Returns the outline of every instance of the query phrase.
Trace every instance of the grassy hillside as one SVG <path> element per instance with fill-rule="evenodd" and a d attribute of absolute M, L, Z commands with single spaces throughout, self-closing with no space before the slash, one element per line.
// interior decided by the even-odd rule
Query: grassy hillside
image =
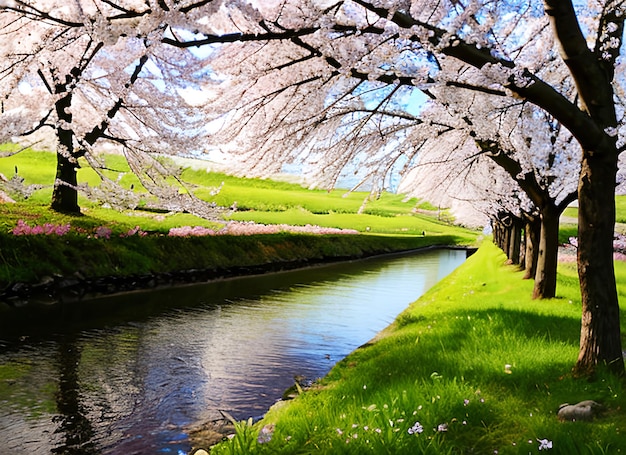
<path fill-rule="evenodd" d="M 216 172 L 186 168 L 180 170 L 181 179 L 198 197 L 224 207 L 229 207 L 236 204 L 238 210 L 231 219 L 269 223 L 313 224 L 332 227 L 345 227 L 351 223 L 350 219 L 330 216 L 338 214 L 349 214 L 354 216 L 355 224 L 370 232 L 420 233 L 424 231 L 446 232 L 446 224 L 425 216 L 414 214 L 417 207 L 429 209 L 433 207 L 414 199 L 407 199 L 403 196 L 384 192 L 377 198 L 368 201 L 362 214 L 379 218 L 355 216 L 369 193 L 365 192 L 349 192 L 339 189 L 332 191 L 310 190 L 296 184 L 263 179 L 243 179 Z M 37 208 L 37 214 L 44 217 L 45 206 L 49 205 L 55 172 L 55 157 L 54 153 L 26 150 L 16 155 L 0 159 L 0 173 L 10 178 L 18 171 L 17 175 L 24 179 L 25 185 L 45 185 L 46 187 L 36 191 L 28 201 Z M 136 177 L 130 171 L 124 157 L 117 155 L 106 155 L 105 159 L 106 173 L 109 178 L 119 181 L 127 189 L 132 188 L 146 199 L 150 198 Z M 173 226 L 196 223 L 205 226 L 207 221 L 177 215 L 163 214 L 156 216 L 137 211 L 130 215 L 142 220 L 140 224 L 147 222 L 150 230 L 166 230 Z M 102 210 L 95 204 L 81 197 L 80 204 L 85 214 L 112 222 L 133 222 L 124 215 Z M 84 162 L 78 173 L 79 182 L 97 186 L 99 178 Z M 380 218 L 388 218 L 403 216 L 405 222 L 380 222 Z M 222 190 L 216 195 L 210 194 L 220 185 Z M 5 145 L 4 149 L 15 147 Z"/>
<path fill-rule="evenodd" d="M 27 200 L 12 204 L 0 204 L 0 284 L 24 281 L 35 282 L 53 274 L 71 275 L 77 273 L 84 277 L 141 274 L 196 268 L 223 269 L 236 266 L 256 266 L 274 262 L 301 262 L 309 260 L 328 260 L 410 249 L 438 244 L 471 244 L 479 236 L 477 232 L 449 225 L 434 218 L 414 213 L 418 200 L 405 200 L 403 196 L 385 193 L 367 205 L 366 213 L 357 213 L 368 193 L 363 192 L 346 194 L 339 190 L 331 192 L 306 189 L 298 185 L 270 180 L 237 178 L 223 174 L 188 168 L 179 170 L 181 178 L 197 195 L 222 206 L 230 206 L 236 203 L 239 209 L 226 219 L 211 221 L 185 213 L 157 213 L 143 209 L 116 211 L 80 197 L 82 216 L 69 216 L 50 211 L 51 184 L 54 180 L 55 158 L 54 153 L 26 150 L 16 155 L 0 159 L 0 173 L 10 178 L 16 174 L 28 185 L 44 185 Z M 251 221 L 264 224 L 312 225 L 361 231 L 364 235 L 331 237 L 299 234 L 259 235 L 244 239 L 223 236 L 203 238 L 167 238 L 170 229 L 185 226 L 201 226 L 217 230 L 229 221 Z M 146 199 L 150 198 L 135 176 L 131 174 L 123 157 L 118 155 L 105 156 L 108 176 Z M 69 233 L 61 237 L 41 235 L 14 236 L 12 230 L 21 222 L 31 226 L 55 225 L 71 226 Z M 98 175 L 84 164 L 79 171 L 79 181 L 93 186 L 99 183 Z M 106 239 L 96 233 L 103 229 L 110 231 Z M 210 192 L 222 185 L 222 191 L 215 197 Z M 136 235 L 135 226 L 140 228 L 145 237 Z"/>

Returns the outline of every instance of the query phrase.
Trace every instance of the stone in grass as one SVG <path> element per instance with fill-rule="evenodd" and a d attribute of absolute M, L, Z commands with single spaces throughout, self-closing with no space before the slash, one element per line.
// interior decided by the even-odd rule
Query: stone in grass
<path fill-rule="evenodd" d="M 585 400 L 573 405 L 567 403 L 560 405 L 558 412 L 558 418 L 562 421 L 590 421 L 595 417 L 599 416 L 604 409 L 602 405 L 592 400 Z"/>

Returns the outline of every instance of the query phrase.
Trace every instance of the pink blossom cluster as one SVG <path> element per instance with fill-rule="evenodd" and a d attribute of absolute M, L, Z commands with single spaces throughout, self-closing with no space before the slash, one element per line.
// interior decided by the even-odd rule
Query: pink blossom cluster
<path fill-rule="evenodd" d="M 94 238 L 97 238 L 110 239 L 112 231 L 110 228 L 104 226 L 100 226 L 94 229 Z"/>
<path fill-rule="evenodd" d="M 200 226 L 186 226 L 171 228 L 168 233 L 169 236 L 185 237 L 200 236 L 232 235 L 236 236 L 266 234 L 275 234 L 283 232 L 324 235 L 333 234 L 359 234 L 357 230 L 322 227 L 314 225 L 297 226 L 284 224 L 268 225 L 249 222 L 230 222 L 220 229 L 216 230 Z M 37 235 L 41 234 L 62 236 L 71 231 L 71 224 L 59 225 L 48 223 L 31 227 L 24 220 L 19 220 L 16 226 L 12 231 L 12 235 Z M 82 234 L 99 239 L 111 239 L 112 231 L 108 226 L 98 226 L 91 232 L 79 228 L 75 229 L 78 234 Z M 124 233 L 119 235 L 123 238 L 137 235 L 143 237 L 149 234 L 142 230 L 138 225 Z"/>
<path fill-rule="evenodd" d="M 614 237 L 613 243 L 613 247 L 615 252 L 625 254 L 626 252 L 626 236 L 622 234 L 618 234 L 616 233 Z"/>
<path fill-rule="evenodd" d="M 344 229 L 328 227 L 322 227 L 315 225 L 308 225 L 302 226 L 279 225 L 282 231 L 297 233 L 317 234 L 321 235 L 334 234 L 359 234 L 358 230 L 350 229 Z"/>
<path fill-rule="evenodd" d="M 69 223 L 61 225 L 58 224 L 46 223 L 42 225 L 36 225 L 32 227 L 23 220 L 19 219 L 11 234 L 18 236 L 23 235 L 53 235 L 62 236 L 66 234 L 70 231 L 71 227 Z"/>
<path fill-rule="evenodd" d="M 142 230 L 139 226 L 135 226 L 134 228 L 130 229 L 125 233 L 120 234 L 120 237 L 124 238 L 125 237 L 130 237 L 136 235 L 140 237 L 145 237 L 148 233 Z"/>
<path fill-rule="evenodd" d="M 626 260 L 626 235 L 618 233 L 615 233 L 613 242 L 614 256 L 613 254 L 615 260 L 624 261 Z M 578 239 L 575 237 L 569 237 L 569 244 L 565 244 L 566 248 L 572 247 L 577 250 L 578 246 Z M 574 258 L 576 256 L 572 255 Z"/>
<path fill-rule="evenodd" d="M 200 226 L 189 227 L 191 226 L 181 226 L 183 227 L 171 228 L 168 233 L 169 236 L 185 237 L 196 236 L 211 236 L 217 234 L 214 230 L 204 227 Z"/>
<path fill-rule="evenodd" d="M 323 227 L 312 225 L 300 226 L 296 226 L 284 224 L 270 225 L 240 222 L 231 222 L 221 229 L 217 231 L 207 228 L 199 226 L 192 227 L 186 226 L 170 229 L 168 235 L 185 237 L 190 236 L 238 235 L 239 236 L 245 235 L 274 234 L 282 232 L 313 234 L 323 235 L 334 234 L 358 234 L 358 231 L 351 229 L 344 229 Z"/>

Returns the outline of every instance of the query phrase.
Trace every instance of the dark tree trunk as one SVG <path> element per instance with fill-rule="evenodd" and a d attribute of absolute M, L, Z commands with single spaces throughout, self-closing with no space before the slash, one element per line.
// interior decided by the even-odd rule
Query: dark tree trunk
<path fill-rule="evenodd" d="M 512 221 L 510 229 L 510 238 L 509 243 L 508 256 L 512 264 L 520 264 L 521 236 L 522 231 L 521 224 L 521 220 L 515 216 Z"/>
<path fill-rule="evenodd" d="M 502 248 L 505 253 L 506 254 L 508 259 L 510 260 L 509 251 L 510 253 L 511 235 L 511 225 L 509 224 L 505 224 L 504 227 L 503 236 L 504 234 Z"/>
<path fill-rule="evenodd" d="M 541 227 L 541 223 L 540 218 L 536 216 L 526 217 L 525 232 L 525 268 L 524 279 L 529 279 L 534 278 L 536 274 L 539 250 L 539 242 Z"/>
<path fill-rule="evenodd" d="M 66 213 L 80 214 L 80 209 L 78 202 L 76 160 L 72 158 L 67 158 L 60 151 L 57 155 L 57 167 L 56 178 L 53 191 L 51 208 L 56 211 Z"/>
<path fill-rule="evenodd" d="M 559 212 L 552 204 L 541 209 L 541 225 L 534 286 L 533 295 L 533 299 L 553 298 L 556 294 L 558 255 Z"/>
<path fill-rule="evenodd" d="M 587 374 L 593 372 L 598 364 L 607 364 L 611 370 L 619 374 L 624 374 L 624 365 L 620 333 L 619 306 L 614 272 L 613 253 L 613 239 L 615 220 L 615 207 L 614 190 L 617 170 L 616 159 L 609 158 L 618 154 L 599 154 L 585 153 L 583 158 L 578 190 L 579 210 L 579 227 L 578 270 L 580 282 L 582 302 L 582 317 L 579 355 L 575 371 L 580 374 Z"/>
<path fill-rule="evenodd" d="M 59 126 L 57 130 L 57 137 L 58 141 L 56 178 L 54 184 L 51 206 L 53 210 L 66 213 L 79 214 L 80 210 L 78 203 L 77 178 L 77 162 L 74 154 L 73 139 L 73 134 L 72 130 Z M 55 107 L 58 118 L 70 126 L 73 118 L 69 110 L 71 105 L 72 95 L 68 94 L 57 101 Z"/>

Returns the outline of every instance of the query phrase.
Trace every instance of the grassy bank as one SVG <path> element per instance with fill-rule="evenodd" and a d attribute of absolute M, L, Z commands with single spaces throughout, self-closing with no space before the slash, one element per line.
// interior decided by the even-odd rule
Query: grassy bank
<path fill-rule="evenodd" d="M 238 211 L 225 213 L 226 218 L 210 221 L 185 213 L 160 213 L 140 208 L 149 197 L 121 155 L 104 156 L 108 176 L 128 189 L 132 188 L 143 200 L 137 210 L 117 211 L 81 197 L 82 216 L 67 216 L 49 210 L 56 158 L 54 153 L 26 150 L 16 155 L 0 159 L 0 172 L 8 178 L 17 175 L 24 185 L 38 187 L 26 201 L 20 201 L 17 194 L 10 194 L 19 202 L 15 204 L 0 204 L 0 290 L 15 282 L 35 283 L 52 275 L 95 277 L 115 275 L 124 276 L 194 269 L 226 270 L 235 267 L 254 267 L 272 263 L 306 263 L 335 260 L 420 248 L 432 245 L 472 244 L 479 233 L 450 225 L 435 218 L 415 213 L 416 207 L 433 208 L 402 196 L 386 193 L 368 203 L 363 214 L 359 210 L 368 193 L 357 192 L 309 190 L 297 184 L 261 179 L 246 179 L 189 167 L 177 171 L 187 187 L 192 188 L 199 197 L 226 207 L 237 205 Z M 332 236 L 292 234 L 171 238 L 167 236 L 170 229 L 185 226 L 200 226 L 217 230 L 230 220 L 270 224 L 310 225 L 359 231 L 364 235 Z M 20 221 L 32 226 L 46 224 L 71 226 L 69 233 L 63 236 L 47 235 L 16 236 L 11 232 Z M 85 164 L 79 170 L 79 182 L 97 186 L 100 177 Z M 147 236 L 126 235 L 138 226 Z M 99 229 L 110 231 L 107 239 L 97 235 Z M 222 188 L 217 195 L 211 193 L 217 186 Z"/>
<path fill-rule="evenodd" d="M 526 454 L 530 453 L 603 454 L 626 452 L 626 425 L 624 385 L 622 381 L 601 372 L 593 380 L 572 378 L 571 369 L 577 356 L 580 321 L 580 304 L 575 265 L 560 264 L 558 298 L 545 301 L 530 300 L 532 281 L 522 281 L 520 272 L 505 263 L 504 254 L 487 242 L 465 264 L 412 305 L 375 339 L 343 360 L 316 386 L 293 400 L 277 406 L 257 425 L 240 423 L 233 439 L 212 449 L 211 454 L 257 453 L 262 454 L 346 453 L 401 454 Z M 596 400 L 606 407 L 604 415 L 591 422 L 560 422 L 556 415 L 559 405 L 566 402 L 573 403 L 588 399 Z M 620 296 L 626 294 L 626 266 L 621 262 L 616 265 Z"/>
<path fill-rule="evenodd" d="M 193 269 L 227 270 L 238 267 L 254 267 L 272 264 L 276 265 L 294 263 L 302 265 L 403 251 L 437 245 L 451 245 L 459 242 L 459 238 L 452 236 L 409 237 L 368 235 L 312 235 L 283 233 L 283 234 L 238 236 L 176 237 L 149 235 L 145 237 L 112 237 L 108 239 L 88 237 L 83 235 L 51 236 L 14 236 L 0 235 L 0 284 L 19 282 L 38 282 L 47 276 L 56 275 L 71 276 L 77 274 L 85 278 L 111 275 L 124 276 L 177 271 Z"/>

